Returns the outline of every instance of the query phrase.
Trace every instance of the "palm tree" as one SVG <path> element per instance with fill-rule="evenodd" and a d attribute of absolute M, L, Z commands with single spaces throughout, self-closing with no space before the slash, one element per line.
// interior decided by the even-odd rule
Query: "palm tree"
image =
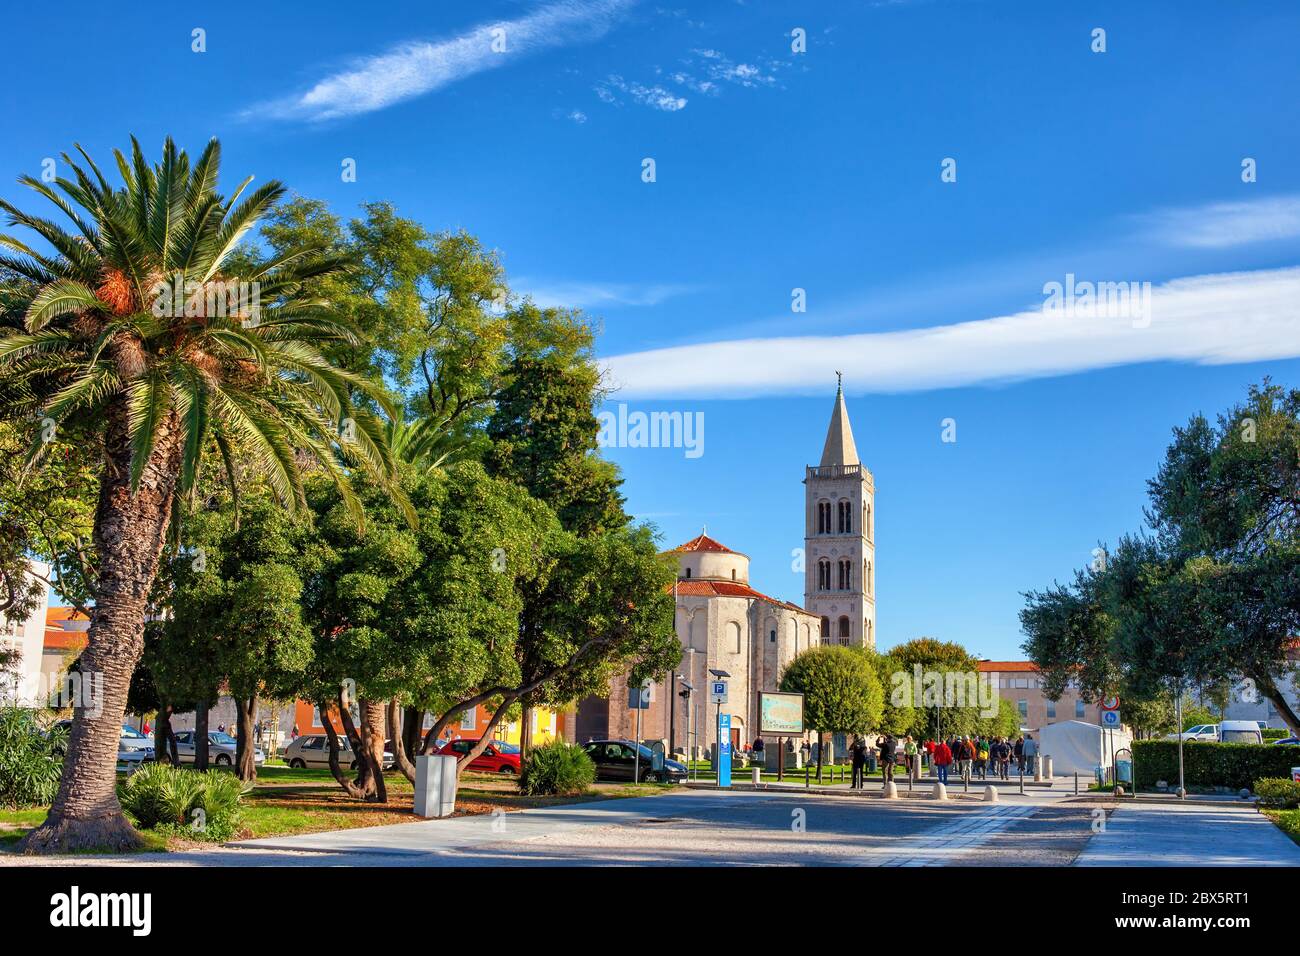
<path fill-rule="evenodd" d="M 36 467 L 52 427 L 89 422 L 102 442 L 102 471 L 93 538 L 99 567 L 83 671 L 103 674 L 103 698 L 77 706 L 60 788 L 46 821 L 22 841 L 25 852 L 60 852 L 84 847 L 131 848 L 139 843 L 115 796 L 115 764 L 128 687 L 142 648 L 146 605 L 174 514 L 196 489 L 205 454 L 218 453 L 237 492 L 233 461 L 252 461 L 287 508 L 304 502 L 300 470 L 310 463 L 330 475 L 355 509 L 347 472 L 359 466 L 383 481 L 394 472 L 378 409 L 394 414 L 379 388 L 323 359 L 319 343 L 355 340 L 323 303 L 302 296 L 303 281 L 343 268 L 344 262 L 317 249 L 295 249 L 258 264 L 234 252 L 244 236 L 284 193 L 283 185 L 271 181 L 245 194 L 251 176 L 227 199 L 216 191 L 221 147 L 214 138 L 193 163 L 167 139 L 160 164 L 150 167 L 133 137 L 131 159 L 114 151 L 123 186 L 113 187 L 83 148 L 76 147 L 83 164 L 63 156 L 75 179 L 19 179 L 59 209 L 71 230 L 0 201 L 10 224 L 29 228 L 52 252 L 0 234 L 0 268 L 14 277 L 0 288 L 0 380 L 0 415 L 36 424 L 28 461 Z"/>

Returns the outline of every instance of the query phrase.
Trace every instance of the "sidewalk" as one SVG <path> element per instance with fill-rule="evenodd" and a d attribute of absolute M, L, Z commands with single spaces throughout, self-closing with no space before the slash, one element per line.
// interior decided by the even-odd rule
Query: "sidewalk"
<path fill-rule="evenodd" d="M 1239 800 L 1237 805 L 1210 806 L 1206 804 L 1144 803 L 1121 805 L 1107 817 L 1104 831 L 1094 834 L 1075 862 L 1076 866 L 1176 867 L 1193 866 L 1300 866 L 1300 849 L 1267 818 Z"/>

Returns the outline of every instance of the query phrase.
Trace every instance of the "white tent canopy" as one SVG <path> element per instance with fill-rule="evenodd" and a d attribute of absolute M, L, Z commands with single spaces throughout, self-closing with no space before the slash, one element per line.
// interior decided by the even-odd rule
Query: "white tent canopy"
<path fill-rule="evenodd" d="M 1075 720 L 1070 720 L 1043 726 L 1037 733 L 1040 755 L 1053 757 L 1053 774 L 1093 774 L 1098 766 L 1110 767 L 1113 751 L 1131 747 L 1131 734 L 1125 729 L 1107 730 L 1097 725 Z"/>

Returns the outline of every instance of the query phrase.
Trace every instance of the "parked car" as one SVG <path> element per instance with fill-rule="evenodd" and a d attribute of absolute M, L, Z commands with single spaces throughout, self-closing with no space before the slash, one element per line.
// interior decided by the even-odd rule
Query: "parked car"
<path fill-rule="evenodd" d="M 1272 741 L 1273 745 L 1300 745 L 1300 738 L 1296 737 L 1288 737 L 1286 738 L 1279 739 Z"/>
<path fill-rule="evenodd" d="M 1217 741 L 1219 737 L 1219 724 L 1205 724 L 1193 726 L 1181 734 L 1167 734 L 1167 739 L 1177 740 L 1181 737 L 1184 741 L 1193 740 Z"/>
<path fill-rule="evenodd" d="M 134 728 L 124 724 L 121 731 L 116 767 L 118 771 L 132 772 L 144 763 L 153 761 L 155 757 L 152 739 Z M 54 723 L 50 729 L 60 728 L 70 732 L 72 719 L 64 719 Z"/>
<path fill-rule="evenodd" d="M 283 758 L 291 768 L 329 768 L 329 748 L 328 737 L 323 734 L 302 735 L 290 742 L 284 751 Z M 354 770 L 358 767 L 348 737 L 339 735 L 339 765 Z M 386 741 L 382 769 L 387 770 L 392 768 L 395 762 L 390 743 Z"/>
<path fill-rule="evenodd" d="M 216 766 L 233 766 L 236 756 L 237 740 L 224 732 L 208 732 L 208 758 L 210 763 Z M 182 764 L 195 762 L 196 736 L 194 731 L 183 731 L 175 733 L 178 762 Z M 254 747 L 254 764 L 259 765 L 265 761 L 265 754 L 260 748 Z"/>
<path fill-rule="evenodd" d="M 521 768 L 520 750 L 517 746 L 503 741 L 493 741 L 486 746 L 483 752 L 468 765 L 469 770 L 512 775 L 519 775 Z M 436 752 L 443 755 L 461 756 L 468 753 L 479 743 L 479 739 L 446 741 Z"/>
<path fill-rule="evenodd" d="M 656 771 L 653 766 L 654 752 L 644 745 L 637 745 L 627 740 L 597 740 L 584 744 L 584 750 L 596 765 L 598 779 L 634 782 L 634 775 L 637 782 L 661 782 L 678 783 L 686 780 L 687 770 L 686 765 L 664 758 L 662 770 Z M 639 773 L 637 756 L 639 751 Z"/>
<path fill-rule="evenodd" d="M 1218 726 L 1218 741 L 1224 743 L 1248 743 L 1263 744 L 1263 736 L 1257 721 L 1251 720 L 1224 720 Z"/>

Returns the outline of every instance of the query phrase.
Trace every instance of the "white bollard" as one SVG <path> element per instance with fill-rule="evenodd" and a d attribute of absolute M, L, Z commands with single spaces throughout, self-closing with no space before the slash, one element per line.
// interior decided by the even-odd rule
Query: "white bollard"
<path fill-rule="evenodd" d="M 1046 754 L 1043 758 L 1044 769 L 1043 773 L 1046 780 L 1050 782 L 1053 778 L 1053 768 L 1052 757 Z"/>
<path fill-rule="evenodd" d="M 761 783 L 761 771 L 759 767 L 752 767 L 752 782 L 755 786 Z"/>
<path fill-rule="evenodd" d="M 897 789 L 895 783 L 891 780 L 885 784 L 882 794 L 882 799 L 898 799 Z"/>
<path fill-rule="evenodd" d="M 999 799 L 997 787 L 988 784 L 985 789 L 983 798 L 984 802 L 997 803 Z"/>
<path fill-rule="evenodd" d="M 940 801 L 945 801 L 948 799 L 945 785 L 940 782 L 935 782 L 933 793 L 933 798 Z"/>

